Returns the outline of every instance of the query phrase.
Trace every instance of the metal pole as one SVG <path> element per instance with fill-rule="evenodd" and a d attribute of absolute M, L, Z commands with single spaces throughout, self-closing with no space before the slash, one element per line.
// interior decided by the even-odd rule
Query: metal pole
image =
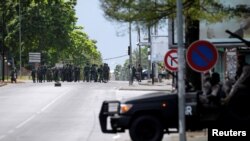
<path fill-rule="evenodd" d="M 141 40 L 140 37 L 141 39 L 140 34 L 140 28 L 141 27 L 137 26 L 138 36 L 138 41 L 139 45 L 138 43 L 139 51 L 139 63 L 142 67 L 141 58 L 141 45 L 140 44 Z"/>
<path fill-rule="evenodd" d="M 129 81 L 129 85 L 132 85 L 133 81 L 133 80 L 132 76 L 133 78 L 132 73 L 132 44 L 131 29 L 131 22 L 129 22 L 129 45 L 130 49 L 129 64 L 130 64 L 129 67 L 130 77 Z"/>
<path fill-rule="evenodd" d="M 4 58 L 5 54 L 5 45 L 4 41 L 5 37 L 5 0 L 3 0 L 2 5 L 2 80 L 4 83 L 5 77 L 5 56 Z"/>
<path fill-rule="evenodd" d="M 20 79 L 22 75 L 21 67 L 22 69 L 22 60 L 21 56 L 22 52 L 21 45 L 21 0 L 19 0 L 19 52 L 20 66 L 20 71 L 19 69 L 20 73 Z"/>
<path fill-rule="evenodd" d="M 128 20 L 130 20 L 129 23 L 129 45 L 130 49 L 129 56 L 129 75 L 130 73 L 129 77 L 130 77 L 129 81 L 129 85 L 132 85 L 133 84 L 132 71 L 132 43 L 131 28 L 131 19 Z M 130 1 L 131 0 L 127 0 L 125 1 L 129 3 L 130 6 Z M 130 8 L 129 6 L 129 10 L 128 8 L 129 11 L 128 11 L 130 15 Z"/>
<path fill-rule="evenodd" d="M 180 141 L 186 141 L 186 134 L 185 129 L 186 131 L 185 122 L 185 85 L 184 80 L 185 66 L 184 49 L 185 49 L 183 43 L 183 16 L 182 12 L 183 8 L 182 4 L 182 0 L 177 0 L 177 27 L 178 45 L 178 84 L 178 97 L 179 115 L 179 137 Z"/>
<path fill-rule="evenodd" d="M 6 61 L 7 66 L 6 71 L 7 69 L 6 75 L 7 73 L 7 83 L 8 81 L 9 77 L 8 79 L 9 73 L 9 69 L 8 60 L 6 60 L 7 62 Z"/>
<path fill-rule="evenodd" d="M 151 33 L 150 26 L 148 26 L 148 44 L 149 42 L 148 51 L 148 79 L 150 79 L 150 75 L 151 65 Z"/>

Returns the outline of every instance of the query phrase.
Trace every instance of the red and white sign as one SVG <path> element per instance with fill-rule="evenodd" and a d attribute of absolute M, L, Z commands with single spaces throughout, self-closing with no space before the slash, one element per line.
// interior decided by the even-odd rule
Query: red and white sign
<path fill-rule="evenodd" d="M 169 71 L 174 71 L 175 73 L 178 69 L 178 62 L 177 53 L 177 49 L 171 49 L 173 50 L 169 50 L 166 54 L 164 58 L 164 62 L 166 67 Z"/>

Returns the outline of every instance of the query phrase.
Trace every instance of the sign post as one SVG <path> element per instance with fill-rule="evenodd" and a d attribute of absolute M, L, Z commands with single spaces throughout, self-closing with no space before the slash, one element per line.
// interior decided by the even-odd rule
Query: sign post
<path fill-rule="evenodd" d="M 205 72 L 213 68 L 214 66 L 217 62 L 218 56 L 218 52 L 215 46 L 211 43 L 207 41 L 203 40 L 198 40 L 200 41 L 193 42 L 189 47 L 187 51 L 187 53 L 186 57 L 188 65 L 194 70 L 198 72 Z"/>
<path fill-rule="evenodd" d="M 175 49 L 171 49 L 173 50 L 170 50 L 165 54 L 164 61 L 166 68 L 167 69 L 170 71 L 175 72 L 177 72 L 178 68 L 177 52 L 177 50 Z"/>
<path fill-rule="evenodd" d="M 176 1 L 177 9 L 177 29 L 178 47 L 178 64 L 179 62 L 178 69 L 178 105 L 179 113 L 178 111 L 179 117 L 179 137 L 180 141 L 186 141 L 186 135 L 185 116 L 185 85 L 184 81 L 185 67 L 184 48 L 183 37 L 183 7 L 182 0 L 178 0 Z"/>

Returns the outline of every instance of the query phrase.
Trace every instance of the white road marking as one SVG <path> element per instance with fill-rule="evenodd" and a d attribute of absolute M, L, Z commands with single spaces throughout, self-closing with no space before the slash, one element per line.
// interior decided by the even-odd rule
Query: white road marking
<path fill-rule="evenodd" d="M 17 126 L 16 125 L 16 129 L 20 128 L 27 123 L 36 117 L 36 115 L 33 115 L 21 123 Z"/>
<path fill-rule="evenodd" d="M 66 92 L 61 95 L 58 96 L 52 101 L 44 107 L 38 112 L 35 112 L 37 113 L 33 115 L 18 125 L 17 124 L 16 129 L 20 128 L 36 117 L 38 115 L 43 112 L 56 102 L 58 100 L 65 95 L 69 93 L 68 92 L 71 90 L 67 90 Z"/>
<path fill-rule="evenodd" d="M 65 95 L 68 94 L 68 91 L 63 94 L 57 97 L 55 98 L 57 99 L 55 99 L 48 104 L 44 107 L 43 107 L 39 113 L 43 112 L 52 105 L 58 100 Z"/>
<path fill-rule="evenodd" d="M 9 130 L 8 133 L 9 134 L 13 133 L 15 131 L 13 130 Z"/>
<path fill-rule="evenodd" d="M 90 132 L 87 138 L 87 141 L 89 140 L 93 133 L 96 125 L 96 118 L 94 118 L 94 121 Z M 96 117 L 95 111 L 94 113 L 93 111 L 93 116 Z"/>
<path fill-rule="evenodd" d="M 113 136 L 113 139 L 116 140 L 120 138 L 121 137 L 118 133 L 117 135 Z"/>
<path fill-rule="evenodd" d="M 19 129 L 20 128 L 36 117 L 36 116 L 40 114 L 47 109 L 58 100 L 62 97 L 67 94 L 69 94 L 68 92 L 71 90 L 69 89 L 61 95 L 58 96 L 48 104 L 39 111 L 34 114 L 24 121 L 16 126 L 15 129 L 12 129 L 13 130 L 10 130 L 6 133 L 11 134 L 15 132 L 15 130 L 16 129 Z M 6 136 L 7 135 L 0 135 L 0 140 L 4 139 Z"/>

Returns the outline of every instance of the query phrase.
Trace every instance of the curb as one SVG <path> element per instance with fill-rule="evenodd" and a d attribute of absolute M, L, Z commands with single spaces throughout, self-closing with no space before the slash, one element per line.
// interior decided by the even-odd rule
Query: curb
<path fill-rule="evenodd" d="M 170 86 L 171 85 L 159 85 L 161 86 L 153 85 L 134 85 L 130 86 L 120 87 L 119 90 L 123 90 L 138 91 L 164 91 L 171 92 L 172 90 Z"/>
<path fill-rule="evenodd" d="M 7 85 L 7 83 L 0 83 L 0 87 Z"/>
<path fill-rule="evenodd" d="M 170 92 L 172 90 L 164 89 L 151 89 L 137 88 L 132 89 L 134 88 L 121 88 L 118 90 L 129 91 L 165 91 L 166 93 L 166 91 Z"/>
<path fill-rule="evenodd" d="M 8 84 L 17 84 L 26 83 L 23 81 L 17 81 L 16 83 L 12 83 L 9 81 L 5 82 L 1 82 L 0 84 L 0 87 L 4 86 Z"/>

